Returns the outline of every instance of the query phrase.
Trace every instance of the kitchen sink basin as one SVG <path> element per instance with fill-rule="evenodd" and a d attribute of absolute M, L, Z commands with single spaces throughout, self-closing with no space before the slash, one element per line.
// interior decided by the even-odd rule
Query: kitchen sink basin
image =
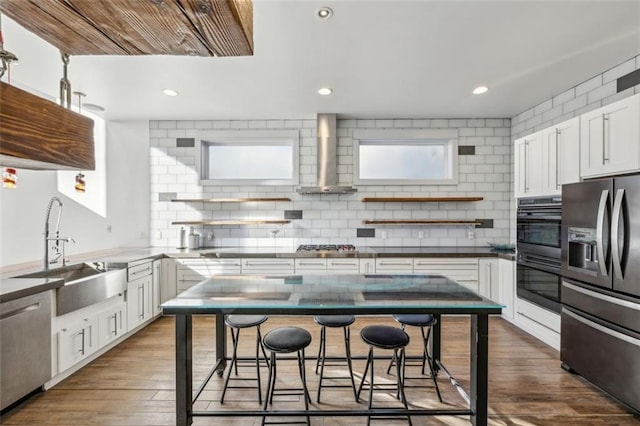
<path fill-rule="evenodd" d="M 83 308 L 124 293 L 127 285 L 126 278 L 126 269 L 106 270 L 95 264 L 81 263 L 53 269 L 39 271 L 19 276 L 19 278 L 61 278 L 65 280 L 65 285 L 56 289 L 56 314 L 59 316 Z"/>

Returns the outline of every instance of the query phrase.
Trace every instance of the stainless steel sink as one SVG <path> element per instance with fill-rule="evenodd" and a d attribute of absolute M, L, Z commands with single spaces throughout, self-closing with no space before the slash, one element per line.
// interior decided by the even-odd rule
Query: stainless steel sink
<path fill-rule="evenodd" d="M 56 290 L 56 315 L 62 315 L 86 307 L 123 293 L 126 289 L 126 269 L 106 270 L 95 264 L 81 263 L 63 267 L 35 272 L 19 276 L 21 278 L 63 278 L 66 284 Z"/>

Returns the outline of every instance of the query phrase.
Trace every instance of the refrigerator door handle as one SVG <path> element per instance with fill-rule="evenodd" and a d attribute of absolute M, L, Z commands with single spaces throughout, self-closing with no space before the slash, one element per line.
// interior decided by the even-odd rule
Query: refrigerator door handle
<path fill-rule="evenodd" d="M 608 274 L 604 249 L 604 235 L 603 237 L 604 230 L 605 210 L 607 206 L 609 191 L 604 189 L 601 194 L 597 215 L 596 240 L 596 245 L 599 270 L 601 275 L 607 276 Z"/>
<path fill-rule="evenodd" d="M 621 263 L 621 257 L 619 247 L 618 233 L 620 220 L 622 212 L 622 204 L 625 194 L 625 189 L 618 189 L 615 196 L 612 217 L 611 231 L 612 257 L 613 268 L 615 276 L 620 279 L 624 279 Z"/>

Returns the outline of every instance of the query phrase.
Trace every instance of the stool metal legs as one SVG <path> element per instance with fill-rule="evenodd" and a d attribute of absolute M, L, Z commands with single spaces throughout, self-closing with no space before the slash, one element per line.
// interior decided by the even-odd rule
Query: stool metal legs
<path fill-rule="evenodd" d="M 267 410 L 269 404 L 273 404 L 273 397 L 275 393 L 275 386 L 277 373 L 276 352 L 271 352 L 269 367 L 269 371 L 267 387 L 267 391 L 264 403 L 263 410 Z M 297 351 L 297 358 L 298 368 L 303 388 L 303 397 L 305 405 L 305 410 L 309 410 L 309 404 L 311 400 L 306 381 L 306 371 L 304 362 L 305 356 L 304 348 L 299 351 Z M 307 415 L 305 424 L 309 426 L 310 424 L 310 417 Z M 265 416 L 263 416 L 261 425 L 267 424 Z M 284 390 L 294 390 L 292 389 L 281 389 Z"/>
<path fill-rule="evenodd" d="M 321 393 L 323 379 L 344 379 L 348 378 L 343 376 L 335 377 L 324 377 L 324 370 L 326 358 L 326 326 L 321 326 L 321 335 L 317 361 L 316 366 L 315 373 L 318 374 L 318 368 L 320 371 L 319 376 L 317 398 L 317 402 L 320 403 Z M 346 359 L 349 372 L 349 377 L 356 402 L 358 401 L 358 397 L 355 384 L 353 372 L 350 345 L 350 328 L 348 326 L 343 327 Z M 325 387 L 345 387 L 342 385 L 325 385 Z"/>
<path fill-rule="evenodd" d="M 428 351 L 428 346 L 431 330 L 430 325 L 425 333 L 425 327 L 420 327 L 422 338 L 423 346 L 423 350 L 421 362 L 421 374 L 425 376 L 425 365 L 429 365 L 428 366 L 430 373 L 430 377 L 434 385 L 439 401 L 443 402 L 437 381 L 437 375 L 436 375 L 432 365 L 432 360 L 431 356 Z M 389 374 L 392 367 L 396 360 L 395 353 L 394 356 L 390 362 L 387 370 L 387 374 Z M 406 325 L 402 323 L 401 327 L 404 331 Z"/>
<path fill-rule="evenodd" d="M 405 409 L 408 409 L 407 399 L 406 398 L 404 388 L 405 364 L 405 352 L 404 347 L 400 349 L 394 349 L 393 359 L 397 360 L 396 365 L 396 378 L 397 390 L 396 397 L 400 399 Z M 375 371 L 374 366 L 373 346 L 370 346 L 366 364 L 362 379 L 356 395 L 356 400 L 359 400 L 360 394 L 363 388 L 367 373 L 370 371 L 368 409 L 372 409 Z M 410 416 L 407 416 L 408 424 L 412 426 L 412 421 Z M 371 418 L 370 415 L 367 419 L 367 426 L 370 425 Z"/>
<path fill-rule="evenodd" d="M 229 365 L 220 401 L 223 405 L 226 392 L 228 388 L 239 389 L 251 389 L 254 387 L 248 386 L 229 386 L 232 370 L 234 371 L 236 376 L 238 375 L 238 362 L 237 351 L 239 340 L 240 328 L 230 327 L 230 332 L 233 344 L 233 351 L 231 361 Z M 269 363 L 264 346 L 263 346 L 261 333 L 259 324 L 256 327 L 257 331 L 255 357 L 256 377 L 255 379 L 243 379 L 246 380 L 257 380 L 258 403 L 262 405 L 261 379 L 260 370 L 260 350 L 267 365 L 269 368 Z"/>

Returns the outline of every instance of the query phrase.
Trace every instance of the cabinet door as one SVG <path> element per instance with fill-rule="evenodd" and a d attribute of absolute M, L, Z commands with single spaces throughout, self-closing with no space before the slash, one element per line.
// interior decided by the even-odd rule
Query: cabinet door
<path fill-rule="evenodd" d="M 160 289 L 161 287 L 161 260 L 155 260 L 153 263 L 152 291 L 152 317 L 160 314 L 161 310 L 160 306 L 162 302 L 161 301 Z"/>
<path fill-rule="evenodd" d="M 98 325 L 99 347 L 103 347 L 112 341 L 116 340 L 122 336 L 127 331 L 126 324 L 127 307 L 125 302 L 123 302 L 98 314 Z"/>
<path fill-rule="evenodd" d="M 76 323 L 68 327 L 62 328 L 58 333 L 58 371 L 63 372 L 78 362 L 87 357 L 96 351 L 98 347 L 98 321 L 97 316 L 82 318 L 82 319 Z"/>
<path fill-rule="evenodd" d="M 128 331 L 130 331 L 151 317 L 152 307 L 152 274 L 127 283 L 127 315 Z"/>
<path fill-rule="evenodd" d="M 499 294 L 499 280 L 498 259 L 479 259 L 478 264 L 478 291 L 481 295 L 494 301 L 498 300 Z"/>
<path fill-rule="evenodd" d="M 516 197 L 539 195 L 543 193 L 543 184 L 542 179 L 543 175 L 543 171 L 541 166 L 543 162 L 543 152 L 542 135 L 540 131 L 536 133 L 519 139 L 515 141 L 515 180 L 514 191 Z"/>
<path fill-rule="evenodd" d="M 360 270 L 360 263 L 359 259 L 355 258 L 339 258 L 331 259 L 331 258 L 327 260 L 327 272 L 337 274 L 358 274 Z"/>
<path fill-rule="evenodd" d="M 375 264 L 375 260 L 373 259 L 359 259 L 359 273 L 362 274 L 374 274 L 376 273 Z"/>
<path fill-rule="evenodd" d="M 580 179 L 580 173 L 579 166 L 580 162 L 579 147 L 579 118 L 575 118 L 549 128 L 542 131 L 543 153 L 544 161 L 537 166 L 542 168 L 543 185 L 541 193 L 547 195 L 559 195 L 561 192 L 561 185 L 564 184 L 578 182 Z"/>
<path fill-rule="evenodd" d="M 376 273 L 390 273 L 409 274 L 413 273 L 413 258 L 377 258 L 375 263 Z"/>
<path fill-rule="evenodd" d="M 498 259 L 499 275 L 498 302 L 506 306 L 503 308 L 502 315 L 510 319 L 514 319 L 515 309 L 515 274 L 515 269 L 516 265 L 515 261 L 504 259 Z"/>
<path fill-rule="evenodd" d="M 162 271 L 161 272 L 161 286 L 160 290 L 161 304 L 173 298 L 177 295 L 177 291 L 176 262 L 174 259 L 162 259 L 161 262 Z"/>
<path fill-rule="evenodd" d="M 611 175 L 632 172 L 640 169 L 640 127 L 640 95 L 636 95 L 584 114 L 580 117 L 581 155 L 581 177 L 591 177 Z"/>

